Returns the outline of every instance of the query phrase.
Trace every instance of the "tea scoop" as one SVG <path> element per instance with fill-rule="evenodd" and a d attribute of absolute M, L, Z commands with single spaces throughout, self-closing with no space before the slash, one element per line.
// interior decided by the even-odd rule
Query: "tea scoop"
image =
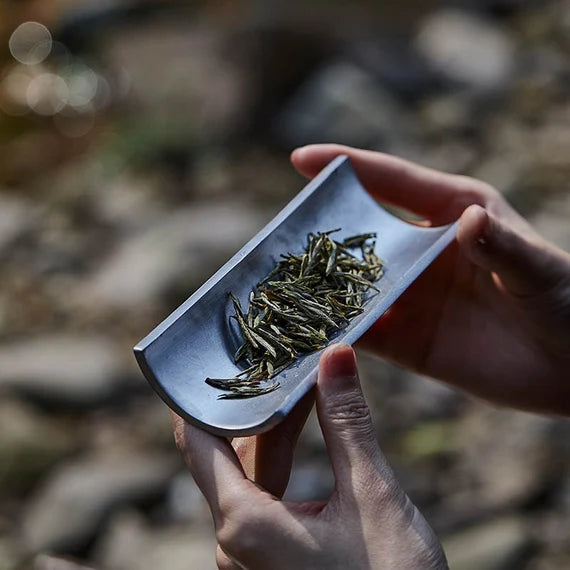
<path fill-rule="evenodd" d="M 300 399 L 315 384 L 321 351 L 303 355 L 274 379 L 281 387 L 268 393 L 245 399 L 217 399 L 221 392 L 205 382 L 206 377 L 229 378 L 243 371 L 233 358 L 240 341 L 228 321 L 234 310 L 228 295 L 232 292 L 246 308 L 250 291 L 267 276 L 284 253 L 302 251 L 308 234 L 340 228 L 334 238 L 340 241 L 350 235 L 377 232 L 376 253 L 385 263 L 384 274 L 376 284 L 381 292 L 371 294 L 361 314 L 353 318 L 331 341 L 352 344 L 379 318 L 446 247 L 455 238 L 458 222 L 439 227 L 423 227 L 406 222 L 390 213 L 376 202 L 360 184 L 346 156 L 340 156 L 327 165 L 288 205 L 203 285 L 134 348 L 136 358 L 149 383 L 170 408 L 191 423 L 217 435 L 240 436 L 257 434 L 269 430 L 283 419 Z"/>

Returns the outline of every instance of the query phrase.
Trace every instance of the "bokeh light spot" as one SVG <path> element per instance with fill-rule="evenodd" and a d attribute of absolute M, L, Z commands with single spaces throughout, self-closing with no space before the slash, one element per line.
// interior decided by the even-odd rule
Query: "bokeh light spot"
<path fill-rule="evenodd" d="M 53 115 L 60 111 L 67 103 L 69 96 L 69 90 L 65 81 L 58 75 L 51 73 L 43 73 L 32 80 L 27 88 L 26 98 L 28 105 L 37 113 L 41 115 Z"/>
<path fill-rule="evenodd" d="M 9 48 L 12 55 L 17 61 L 27 65 L 34 65 L 40 63 L 47 58 L 51 51 L 52 45 L 52 36 L 48 29 L 42 24 L 32 21 L 27 21 L 18 26 L 12 34 L 9 40 Z"/>
<path fill-rule="evenodd" d="M 89 104 L 96 96 L 98 88 L 98 76 L 92 69 L 85 65 L 79 64 L 75 64 L 64 70 L 63 75 L 69 89 L 69 97 L 68 104 L 76 108 L 80 108 Z"/>
<path fill-rule="evenodd" d="M 25 115 L 29 110 L 27 102 L 27 92 L 29 85 L 33 78 L 32 75 L 22 70 L 22 66 L 17 66 L 21 69 L 15 69 L 11 71 L 4 77 L 0 83 L 0 108 L 9 115 Z"/>

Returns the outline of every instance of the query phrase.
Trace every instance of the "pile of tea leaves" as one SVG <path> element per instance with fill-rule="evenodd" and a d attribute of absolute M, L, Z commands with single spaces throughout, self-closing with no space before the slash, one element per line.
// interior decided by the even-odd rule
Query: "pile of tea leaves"
<path fill-rule="evenodd" d="M 298 356 L 324 348 L 338 331 L 348 325 L 349 321 L 362 312 L 370 289 L 379 290 L 374 284 L 382 275 L 384 264 L 375 253 L 375 233 L 351 236 L 338 243 L 330 237 L 338 229 L 309 235 L 305 251 L 297 255 L 285 254 L 272 272 L 249 294 L 249 307 L 244 311 L 238 299 L 230 293 L 235 313 L 231 318 L 236 321 L 243 341 L 234 356 L 236 363 L 245 362 L 246 368 L 234 378 L 207 378 L 206 382 L 212 386 L 225 391 L 218 399 L 246 398 L 271 392 L 279 387 L 279 383 L 270 381 L 297 360 Z"/>

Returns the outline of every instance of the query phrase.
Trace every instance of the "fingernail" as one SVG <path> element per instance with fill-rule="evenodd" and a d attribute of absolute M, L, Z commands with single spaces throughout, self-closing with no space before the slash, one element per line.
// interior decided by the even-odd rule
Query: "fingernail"
<path fill-rule="evenodd" d="M 347 387 L 347 383 L 352 385 L 357 375 L 357 366 L 354 351 L 348 344 L 337 344 L 328 348 L 323 355 L 321 359 L 321 376 L 320 386 L 324 393 L 337 391 Z"/>
<path fill-rule="evenodd" d="M 477 213 L 477 233 L 478 235 L 476 239 L 477 243 L 484 244 L 487 242 L 489 226 L 489 216 L 487 211 L 482 207 L 478 206 L 476 211 Z"/>

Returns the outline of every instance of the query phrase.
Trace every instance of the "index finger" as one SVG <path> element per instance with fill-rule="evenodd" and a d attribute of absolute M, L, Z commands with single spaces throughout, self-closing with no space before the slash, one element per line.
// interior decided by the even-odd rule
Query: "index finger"
<path fill-rule="evenodd" d="M 254 485 L 247 478 L 233 448 L 226 439 L 208 433 L 187 423 L 183 418 L 171 411 L 176 444 L 181 453 L 188 468 L 207 501 L 216 523 L 221 520 L 222 514 L 233 499 L 242 495 L 245 489 Z"/>
<path fill-rule="evenodd" d="M 437 224 L 449 222 L 458 218 L 468 205 L 475 204 L 484 205 L 490 187 L 481 181 L 463 176 L 448 174 L 435 170 L 383 153 L 334 144 L 315 144 L 296 149 L 291 156 L 292 163 L 301 174 L 312 178 L 327 164 L 338 155 L 347 155 L 350 159 L 357 176 L 365 188 L 377 199 L 408 210 L 428 219 Z"/>
<path fill-rule="evenodd" d="M 296 444 L 314 402 L 314 390 L 311 390 L 301 399 L 283 421 L 269 431 L 259 435 L 234 439 L 232 443 L 247 476 L 274 496 L 281 498 L 285 491 L 289 480 Z"/>

